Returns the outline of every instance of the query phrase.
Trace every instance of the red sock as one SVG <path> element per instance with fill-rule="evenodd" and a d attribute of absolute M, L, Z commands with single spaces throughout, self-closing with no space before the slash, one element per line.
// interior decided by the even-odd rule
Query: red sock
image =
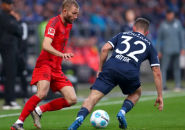
<path fill-rule="evenodd" d="M 29 114 L 34 110 L 36 106 L 41 100 L 35 95 L 31 97 L 26 103 L 23 109 L 19 118 L 19 120 L 23 121 L 24 123 L 24 121 Z"/>
<path fill-rule="evenodd" d="M 43 113 L 47 111 L 52 111 L 59 110 L 66 107 L 70 107 L 70 106 L 66 100 L 67 99 L 62 98 L 59 98 L 55 99 L 48 103 L 40 106 L 40 108 L 42 112 Z"/>

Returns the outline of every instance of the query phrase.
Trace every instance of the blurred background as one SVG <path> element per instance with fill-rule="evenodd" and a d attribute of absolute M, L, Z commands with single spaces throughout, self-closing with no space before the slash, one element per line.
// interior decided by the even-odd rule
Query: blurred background
<path fill-rule="evenodd" d="M 136 18 L 142 17 L 150 21 L 150 32 L 147 37 L 151 40 L 155 47 L 159 44 L 158 37 L 158 29 L 161 23 L 166 20 L 167 11 L 174 13 L 177 20 L 180 21 L 180 27 L 184 32 L 185 24 L 185 0 L 76 0 L 80 6 L 80 12 L 77 19 L 74 23 L 70 35 L 66 52 L 74 53 L 75 57 L 67 61 L 63 61 L 62 65 L 62 69 L 74 85 L 79 97 L 89 94 L 89 88 L 94 82 L 96 78 L 96 72 L 98 71 L 99 63 L 99 56 L 102 46 L 112 37 L 120 32 L 128 31 L 132 31 L 132 27 Z M 62 10 L 62 4 L 63 0 L 14 0 L 13 8 L 14 12 L 10 14 L 17 19 L 16 20 L 22 24 L 23 28 L 23 34 L 21 42 L 17 42 L 19 54 L 23 55 L 24 63 L 16 62 L 18 67 L 16 71 L 15 86 L 16 97 L 19 98 L 21 97 L 28 98 L 36 92 L 36 86 L 29 86 L 29 85 L 34 67 L 41 50 L 45 27 L 48 21 L 53 17 L 60 14 Z M 141 65 L 141 74 L 140 78 L 143 85 L 143 91 L 154 91 L 155 89 L 153 82 L 153 76 L 148 60 Z M 173 59 L 168 63 L 167 76 L 168 81 L 167 84 L 168 88 L 165 90 L 172 90 L 177 86 L 174 82 Z M 0 97 L 3 98 L 5 91 L 5 87 L 4 83 L 6 79 L 6 74 L 2 74 L 5 66 L 1 57 L 0 64 L 1 79 L 0 82 Z M 179 87 L 182 88 L 185 86 L 184 79 L 185 81 L 185 57 L 179 53 L 180 58 L 179 65 L 182 83 Z M 50 92 L 48 99 L 58 96 L 57 94 L 53 94 Z M 118 88 L 113 91 L 120 93 L 119 88 Z M 180 44 L 185 44 L 183 40 Z M 185 33 L 183 33 L 183 37 L 185 37 Z M 171 29 L 172 33 L 175 30 Z M 19 70 L 21 74 L 19 76 Z M 20 66 L 26 64 L 22 67 Z"/>

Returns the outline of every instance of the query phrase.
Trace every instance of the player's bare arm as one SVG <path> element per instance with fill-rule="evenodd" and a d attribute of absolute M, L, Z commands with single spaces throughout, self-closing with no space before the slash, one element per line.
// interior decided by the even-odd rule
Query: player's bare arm
<path fill-rule="evenodd" d="M 157 107 L 159 110 L 159 111 L 163 110 L 163 103 L 162 88 L 162 75 L 160 69 L 160 67 L 158 66 L 154 67 L 152 67 L 154 78 L 154 80 L 156 87 L 158 95 L 157 100 L 156 98 L 155 107 L 159 102 L 159 106 Z"/>
<path fill-rule="evenodd" d="M 99 72 L 101 72 L 102 71 L 103 65 L 105 62 L 107 58 L 109 51 L 113 49 L 113 47 L 109 44 L 111 43 L 107 43 L 102 47 L 100 57 L 100 62 L 99 69 L 97 75 L 98 78 Z"/>
<path fill-rule="evenodd" d="M 64 60 L 70 58 L 75 56 L 71 53 L 62 53 L 53 48 L 54 47 L 50 44 L 53 42 L 53 39 L 48 37 L 44 37 L 44 40 L 42 46 L 43 50 L 44 50 L 52 54 L 63 58 Z"/>

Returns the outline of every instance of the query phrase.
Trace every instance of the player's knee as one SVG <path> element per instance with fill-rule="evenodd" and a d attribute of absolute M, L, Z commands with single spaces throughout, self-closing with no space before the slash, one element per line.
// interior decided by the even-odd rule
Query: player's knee
<path fill-rule="evenodd" d="M 37 93 L 36 95 L 42 100 L 43 99 L 47 97 L 47 93 Z"/>
<path fill-rule="evenodd" d="M 72 98 L 68 99 L 67 100 L 70 106 L 75 105 L 77 102 L 77 97 L 70 97 Z"/>
<path fill-rule="evenodd" d="M 135 93 L 140 97 L 141 95 L 141 90 L 142 92 L 141 87 L 139 87 L 136 91 Z"/>

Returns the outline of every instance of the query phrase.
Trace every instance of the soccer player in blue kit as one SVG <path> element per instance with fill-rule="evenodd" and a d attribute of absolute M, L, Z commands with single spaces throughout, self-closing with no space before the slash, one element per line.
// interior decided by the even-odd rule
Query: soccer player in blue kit
<path fill-rule="evenodd" d="M 97 78 L 94 84 L 91 88 L 91 92 L 87 99 L 83 103 L 81 110 L 79 111 L 76 119 L 72 125 L 67 130 L 77 130 L 79 126 L 83 123 L 83 121 L 88 114 L 92 111 L 93 107 L 97 104 L 99 100 L 110 92 L 114 87 L 118 85 L 121 89 L 123 94 L 128 95 L 123 104 L 121 110 L 117 113 L 117 118 L 119 122 L 119 127 L 122 129 L 126 129 L 127 125 L 125 117 L 125 114 L 131 110 L 138 101 L 141 94 L 141 84 L 139 78 L 140 65 L 144 61 L 148 59 L 150 63 L 153 72 L 155 85 L 157 90 L 158 96 L 154 105 L 156 106 L 159 103 L 158 107 L 159 111 L 163 110 L 162 84 L 162 77 L 160 69 L 160 65 L 157 54 L 156 50 L 150 41 L 145 36 L 150 32 L 148 31 L 149 25 L 149 21 L 142 18 L 138 18 L 135 22 L 133 28 L 133 32 L 122 32 L 118 34 L 108 41 L 103 47 L 101 51 L 100 59 L 100 63 L 99 70 L 97 74 Z M 106 60 L 108 53 L 111 49 L 115 49 L 112 55 L 106 62 Z"/>

